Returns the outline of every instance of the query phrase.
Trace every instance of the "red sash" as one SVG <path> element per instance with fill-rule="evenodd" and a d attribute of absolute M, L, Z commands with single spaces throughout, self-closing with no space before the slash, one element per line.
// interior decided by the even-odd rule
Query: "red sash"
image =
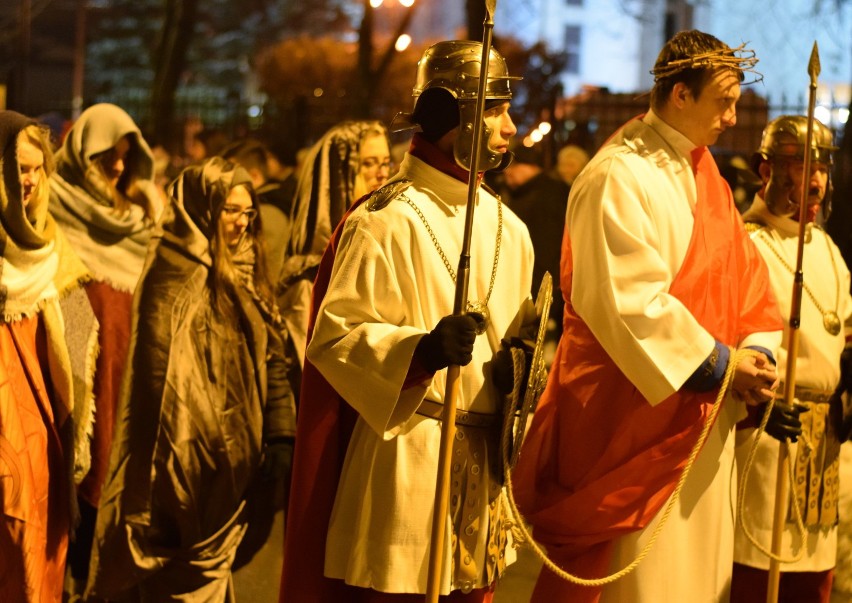
<path fill-rule="evenodd" d="M 565 285 L 564 330 L 545 392 L 541 399 L 515 473 L 515 494 L 526 519 L 533 524 L 535 537 L 547 547 L 549 554 L 566 570 L 587 579 L 606 575 L 615 538 L 645 528 L 672 493 L 689 454 L 705 424 L 717 392 L 700 393 L 680 391 L 652 407 L 612 361 L 570 303 L 573 263 L 571 240 L 566 230 L 562 249 L 561 280 Z M 709 152 L 704 152 L 697 164 L 696 184 L 698 196 L 694 228 L 686 257 L 669 290 L 716 339 L 734 347 L 749 333 L 780 330 L 783 325 L 770 288 L 766 268 L 744 229 L 728 188 Z M 598 601 L 601 589 L 576 586 L 545 570 L 541 575 L 533 600 Z"/>

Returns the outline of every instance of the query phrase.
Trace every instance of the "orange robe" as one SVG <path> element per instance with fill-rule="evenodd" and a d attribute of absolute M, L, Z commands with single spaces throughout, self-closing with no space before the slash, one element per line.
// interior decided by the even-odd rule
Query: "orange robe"
<path fill-rule="evenodd" d="M 39 315 L 12 323 L 0 323 L 0 497 L 3 507 L 3 516 L 0 525 L 0 599 L 5 603 L 43 603 L 61 600 L 68 538 L 67 492 L 62 450 L 48 393 L 50 385 L 49 376 L 43 374 L 41 367 L 47 365 L 43 351 L 45 339 L 39 329 Z"/>
<path fill-rule="evenodd" d="M 565 294 L 564 330 L 549 379 L 525 442 L 514 476 L 514 491 L 521 511 L 534 528 L 534 536 L 547 547 L 550 557 L 571 573 L 588 579 L 607 575 L 613 542 L 619 537 L 646 527 L 672 493 L 689 454 L 705 424 L 717 392 L 699 393 L 682 390 L 652 407 L 609 356 L 571 304 L 573 261 L 570 233 L 563 240 L 562 278 Z M 782 324 L 761 257 L 751 244 L 711 155 L 705 152 L 697 165 L 695 222 L 686 257 L 669 290 L 715 339 L 734 347 L 748 334 L 780 330 Z M 533 600 L 598 601 L 601 588 L 577 586 L 543 570 Z"/>

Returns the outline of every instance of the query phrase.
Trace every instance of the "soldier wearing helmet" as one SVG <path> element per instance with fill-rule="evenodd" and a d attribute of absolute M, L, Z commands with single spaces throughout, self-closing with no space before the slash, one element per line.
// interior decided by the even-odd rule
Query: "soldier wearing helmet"
<path fill-rule="evenodd" d="M 847 356 L 840 360 L 852 329 L 852 299 L 850 295 L 850 273 L 837 247 L 815 222 L 820 206 L 825 210 L 830 191 L 829 173 L 835 148 L 830 129 L 815 119 L 810 150 L 810 175 L 804 175 L 808 120 L 805 116 L 780 116 L 765 126 L 760 147 L 753 157 L 752 167 L 764 183 L 743 219 L 768 268 L 771 285 L 784 316 L 790 316 L 794 274 L 797 261 L 800 206 L 807 203 L 803 248 L 803 287 L 801 300 L 794 405 L 777 399 L 765 429 L 773 438 L 761 438 L 749 476 L 741 475 L 752 446 L 754 429 L 766 411 L 765 404 L 751 409 L 750 416 L 738 425 L 736 453 L 741 474 L 739 482 L 746 490 L 741 522 L 758 543 L 768 548 L 772 536 L 779 441 L 792 440 L 794 449 L 790 459 L 797 477 L 791 487 L 793 498 L 800 505 L 806 531 L 806 543 L 802 544 L 799 531 L 790 513 L 782 537 L 781 557 L 792 560 L 803 546 L 802 559 L 781 565 L 779 600 L 829 602 L 837 545 L 839 444 L 849 438 L 842 421 L 841 383 L 852 377 Z M 748 537 L 743 528 L 736 529 L 731 602 L 736 603 L 765 600 L 768 581 L 769 560 Z M 785 376 L 788 353 L 786 336 L 778 360 L 778 374 Z"/>
<path fill-rule="evenodd" d="M 483 185 L 478 189 L 471 245 L 467 313 L 453 315 L 458 264 L 464 233 L 482 45 L 476 41 L 439 42 L 426 51 L 418 65 L 413 113 L 399 116 L 394 127 L 419 127 L 397 173 L 381 188 L 352 207 L 336 231 L 323 258 L 316 281 L 303 381 L 286 539 L 282 602 L 408 601 L 414 593 L 426 593 L 428 552 L 434 545 L 443 549 L 445 562 L 440 591 L 458 601 L 491 601 L 494 583 L 515 555 L 506 547 L 509 524 L 502 496 L 498 435 L 503 399 L 494 381 L 496 358 L 506 358 L 500 341 L 521 337 L 524 325 L 535 321 L 530 293 L 534 255 L 526 226 Z M 509 141 L 517 131 L 508 112 L 511 95 L 505 60 L 492 50 L 487 71 L 482 160 L 473 170 L 479 173 L 507 162 Z M 443 542 L 430 542 L 447 366 L 460 366 L 457 420 L 446 537 Z"/>
<path fill-rule="evenodd" d="M 764 181 L 764 191 L 761 196 L 774 215 L 798 219 L 800 202 L 803 192 L 802 181 L 807 133 L 807 118 L 803 116 L 781 116 L 769 123 L 763 131 L 760 148 L 752 156 L 752 168 Z M 837 150 L 830 130 L 818 120 L 814 120 L 811 148 L 810 178 L 807 195 L 809 221 L 813 221 L 821 205 L 826 219 L 830 208 L 830 171 L 832 164 L 832 153 Z"/>

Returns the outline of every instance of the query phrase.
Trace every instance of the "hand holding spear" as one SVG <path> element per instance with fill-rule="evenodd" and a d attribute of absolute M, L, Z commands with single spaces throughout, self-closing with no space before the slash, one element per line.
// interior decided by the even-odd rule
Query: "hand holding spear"
<path fill-rule="evenodd" d="M 439 460 L 434 509 L 431 531 L 431 545 L 428 569 L 426 599 L 427 603 L 437 603 L 439 597 L 450 488 L 452 445 L 455 438 L 455 426 L 456 408 L 460 383 L 460 366 L 451 364 L 447 370 L 447 377 L 442 416 L 442 427 L 439 452 Z M 453 312 L 454 316 L 463 314 L 467 308 L 470 265 L 470 252 L 474 212 L 479 187 L 478 170 L 483 132 L 483 119 L 489 63 L 494 23 L 493 18 L 496 7 L 496 0 L 485 0 L 486 10 L 484 26 L 481 63 L 473 126 L 473 140 L 471 152 L 464 234 L 458 267 Z"/>

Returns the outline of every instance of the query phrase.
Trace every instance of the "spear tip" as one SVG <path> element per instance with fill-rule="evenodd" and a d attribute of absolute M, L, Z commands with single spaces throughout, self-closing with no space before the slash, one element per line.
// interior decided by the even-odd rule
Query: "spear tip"
<path fill-rule="evenodd" d="M 497 0 L 485 0 L 485 6 L 487 15 L 493 17 L 496 11 L 496 4 Z"/>
<path fill-rule="evenodd" d="M 808 73 L 811 79 L 815 81 L 821 70 L 817 41 L 815 39 L 813 46 L 808 65 Z"/>

